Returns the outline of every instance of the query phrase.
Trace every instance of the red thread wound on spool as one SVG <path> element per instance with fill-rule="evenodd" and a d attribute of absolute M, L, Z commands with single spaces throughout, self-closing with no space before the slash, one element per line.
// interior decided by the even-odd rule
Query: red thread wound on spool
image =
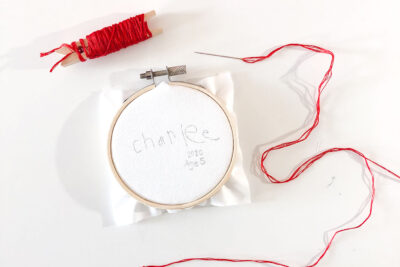
<path fill-rule="evenodd" d="M 370 163 L 386 171 L 400 180 L 400 175 L 397 174 L 386 168 L 380 164 L 370 159 L 360 152 L 352 148 L 334 148 L 328 149 L 312 157 L 301 164 L 295 169 L 289 177 L 283 180 L 279 180 L 272 176 L 267 170 L 265 166 L 265 162 L 270 152 L 288 147 L 304 141 L 308 138 L 311 133 L 317 126 L 319 122 L 320 112 L 320 100 L 321 94 L 332 76 L 332 71 L 334 60 L 334 56 L 333 52 L 317 46 L 311 45 L 298 44 L 294 43 L 281 46 L 273 50 L 265 56 L 239 58 L 235 58 L 247 63 L 254 63 L 265 60 L 273 55 L 277 52 L 286 47 L 301 47 L 314 52 L 330 55 L 331 59 L 329 67 L 318 87 L 318 92 L 316 104 L 316 115 L 313 124 L 295 140 L 283 143 L 272 147 L 264 151 L 261 157 L 260 164 L 260 168 L 270 182 L 275 183 L 287 183 L 297 178 L 306 170 L 310 167 L 318 160 L 330 153 L 344 151 L 354 153 L 362 158 L 371 176 L 371 198 L 369 204 L 369 209 L 368 214 L 361 223 L 355 226 L 341 229 L 333 233 L 327 244 L 317 259 L 313 263 L 306 266 L 307 267 L 313 267 L 317 265 L 326 254 L 335 238 L 339 233 L 359 228 L 366 223 L 371 216 L 375 197 L 375 178 L 370 166 Z M 145 267 L 165 267 L 181 263 L 193 261 L 209 261 L 232 262 L 241 262 L 266 263 L 277 266 L 290 267 L 288 265 L 274 261 L 266 260 L 244 259 L 209 258 L 208 258 L 188 258 L 162 265 L 154 265 L 142 266 Z M 210 55 L 219 56 L 221 55 L 207 54 Z M 200 53 L 204 54 L 208 53 Z"/>
<path fill-rule="evenodd" d="M 63 47 L 69 48 L 70 52 L 54 64 L 50 71 L 51 73 L 56 66 L 68 57 L 75 52 L 78 56 L 80 61 L 84 62 L 86 60 L 81 53 L 84 52 L 87 57 L 91 59 L 101 57 L 138 43 L 152 37 L 152 34 L 148 27 L 147 23 L 144 19 L 144 13 L 120 22 L 96 31 L 86 36 L 87 44 L 86 47 L 84 38 L 79 40 L 79 47 L 76 41 L 69 44 L 65 43 L 58 47 L 47 52 L 39 54 L 42 57 L 48 55 Z"/>

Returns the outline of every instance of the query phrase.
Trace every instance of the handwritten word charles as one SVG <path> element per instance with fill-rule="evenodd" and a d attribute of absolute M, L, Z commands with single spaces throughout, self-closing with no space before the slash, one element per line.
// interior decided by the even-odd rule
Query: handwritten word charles
<path fill-rule="evenodd" d="M 192 144 L 200 144 L 208 142 L 215 142 L 221 139 L 220 138 L 212 135 L 207 129 L 199 129 L 196 125 L 192 124 L 186 125 L 181 124 L 177 130 L 167 130 L 155 136 L 149 136 L 142 132 L 140 137 L 133 140 L 132 143 L 133 149 L 136 153 L 140 153 L 147 150 L 165 146 L 170 145 L 182 144 L 186 146 L 190 146 Z"/>

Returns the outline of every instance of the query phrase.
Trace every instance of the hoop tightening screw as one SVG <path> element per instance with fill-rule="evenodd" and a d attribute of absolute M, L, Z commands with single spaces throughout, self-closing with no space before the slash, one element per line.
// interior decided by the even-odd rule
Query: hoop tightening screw
<path fill-rule="evenodd" d="M 174 76 L 179 75 L 186 74 L 186 65 L 179 65 L 181 66 L 166 67 L 166 69 L 165 70 L 155 71 L 150 70 L 145 72 L 145 73 L 140 74 L 140 78 L 142 79 L 146 79 L 151 80 L 149 79 L 154 79 L 154 77 L 163 76 L 167 75 L 168 76 Z"/>

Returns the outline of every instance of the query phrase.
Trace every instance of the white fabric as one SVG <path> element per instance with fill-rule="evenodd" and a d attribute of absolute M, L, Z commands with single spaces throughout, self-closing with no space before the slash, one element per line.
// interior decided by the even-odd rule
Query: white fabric
<path fill-rule="evenodd" d="M 202 92 L 191 88 L 179 85 L 172 85 L 162 82 L 153 89 L 141 95 L 127 105 L 121 113 L 116 122 L 113 130 L 111 146 L 112 156 L 115 167 L 121 179 L 135 194 L 156 204 L 186 204 L 197 200 L 211 192 L 221 181 L 227 172 L 231 163 L 233 155 L 233 133 L 227 116 L 218 103 Z"/>
<path fill-rule="evenodd" d="M 113 176 L 110 169 L 110 178 L 112 181 L 110 184 L 110 202 L 112 215 L 115 225 L 123 225 L 137 222 L 146 218 L 159 215 L 166 212 L 176 212 L 180 210 L 163 210 L 147 206 L 137 201 L 124 190 Z M 223 186 L 219 192 L 206 201 L 198 205 L 200 206 L 225 206 L 241 204 L 250 202 L 250 193 L 247 178 L 242 167 L 242 159 L 239 141 L 238 141 L 236 159 L 232 171 L 231 176 L 227 183 Z M 109 129 L 114 116 L 121 106 L 126 98 L 124 90 L 111 88 L 106 90 L 102 93 L 100 105 L 100 116 L 102 123 L 101 131 L 103 136 L 104 143 L 106 143 Z M 195 83 L 203 86 L 225 103 L 225 107 L 230 113 L 231 118 L 235 121 L 235 117 L 233 111 L 233 83 L 229 73 L 222 73 L 222 74 L 204 79 Z"/>

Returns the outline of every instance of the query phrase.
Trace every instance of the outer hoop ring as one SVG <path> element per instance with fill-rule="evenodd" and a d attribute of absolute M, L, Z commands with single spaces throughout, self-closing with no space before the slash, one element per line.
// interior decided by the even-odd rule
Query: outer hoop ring
<path fill-rule="evenodd" d="M 164 204 L 151 201 L 141 196 L 130 188 L 123 180 L 119 174 L 115 166 L 112 154 L 112 149 L 111 149 L 113 133 L 116 124 L 120 116 L 127 106 L 140 96 L 157 87 L 153 84 L 148 86 L 140 90 L 127 99 L 116 114 L 111 124 L 108 137 L 108 155 L 110 166 L 115 177 L 120 184 L 129 194 L 142 203 L 156 208 L 165 209 L 182 209 L 194 206 L 208 199 L 218 192 L 221 188 L 229 179 L 236 157 L 237 138 L 236 129 L 232 119 L 229 113 L 220 100 L 203 88 L 197 85 L 183 82 L 170 82 L 169 84 L 171 85 L 188 87 L 203 93 L 212 99 L 223 111 L 227 119 L 231 129 L 233 141 L 232 156 L 228 167 L 223 177 L 221 178 L 219 183 L 210 191 L 201 197 L 193 201 L 180 204 Z"/>

